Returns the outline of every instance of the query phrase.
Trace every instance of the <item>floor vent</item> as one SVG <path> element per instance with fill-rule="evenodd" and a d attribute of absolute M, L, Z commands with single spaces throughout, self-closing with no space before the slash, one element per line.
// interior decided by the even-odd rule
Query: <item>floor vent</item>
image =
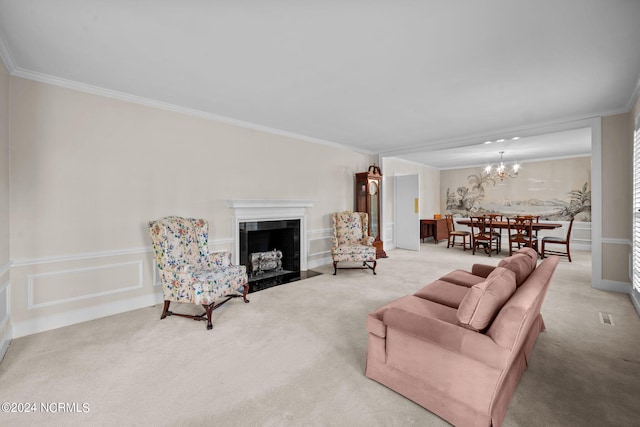
<path fill-rule="evenodd" d="M 608 313 L 599 312 L 599 314 L 600 322 L 605 325 L 614 326 L 615 326 L 612 316 Z"/>

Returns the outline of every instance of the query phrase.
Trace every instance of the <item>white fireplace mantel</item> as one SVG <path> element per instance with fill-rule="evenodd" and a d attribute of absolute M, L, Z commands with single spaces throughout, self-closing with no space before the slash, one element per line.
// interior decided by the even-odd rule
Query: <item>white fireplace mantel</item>
<path fill-rule="evenodd" d="M 234 242 L 234 261 L 237 265 L 239 261 L 240 244 L 239 237 L 239 224 L 243 222 L 299 219 L 301 236 L 300 241 L 300 268 L 303 272 L 307 270 L 307 255 L 306 218 L 306 208 L 313 206 L 314 202 L 309 200 L 297 200 L 257 199 L 234 199 L 232 200 L 227 200 L 227 205 L 234 210 L 233 228 Z"/>

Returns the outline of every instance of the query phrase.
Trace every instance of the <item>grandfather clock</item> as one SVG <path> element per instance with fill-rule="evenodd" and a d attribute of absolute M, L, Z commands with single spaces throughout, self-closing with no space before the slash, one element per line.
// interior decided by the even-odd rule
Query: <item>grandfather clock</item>
<path fill-rule="evenodd" d="M 373 245 L 376 247 L 376 258 L 386 258 L 387 255 L 383 249 L 383 243 L 381 239 L 381 225 L 380 221 L 381 201 L 381 189 L 382 175 L 379 167 L 375 165 L 371 165 L 367 172 L 356 173 L 355 204 L 355 211 L 360 212 L 367 212 L 369 219 L 369 234 L 375 238 Z"/>

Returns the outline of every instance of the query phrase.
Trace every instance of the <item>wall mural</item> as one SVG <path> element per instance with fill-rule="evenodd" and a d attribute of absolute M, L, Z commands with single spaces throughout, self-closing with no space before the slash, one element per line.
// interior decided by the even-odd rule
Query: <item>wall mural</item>
<path fill-rule="evenodd" d="M 541 220 L 566 221 L 575 216 L 576 221 L 591 222 L 591 202 L 590 175 L 591 157 L 535 162 L 523 164 L 518 176 L 501 181 L 493 179 L 480 168 L 470 168 L 442 171 L 441 178 L 441 186 L 445 211 L 457 217 L 466 217 L 491 213 L 498 213 L 509 216 L 524 215 L 539 215 Z"/>

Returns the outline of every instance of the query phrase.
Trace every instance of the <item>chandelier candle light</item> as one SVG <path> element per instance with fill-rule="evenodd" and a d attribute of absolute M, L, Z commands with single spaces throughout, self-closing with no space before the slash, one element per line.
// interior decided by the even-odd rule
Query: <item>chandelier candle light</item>
<path fill-rule="evenodd" d="M 518 174 L 520 166 L 517 162 L 512 167 L 512 171 L 508 172 L 506 167 L 503 161 L 503 157 L 504 151 L 500 151 L 500 164 L 493 171 L 493 166 L 489 165 L 484 169 L 485 173 L 492 179 L 498 179 L 502 181 L 507 178 L 515 178 Z"/>

